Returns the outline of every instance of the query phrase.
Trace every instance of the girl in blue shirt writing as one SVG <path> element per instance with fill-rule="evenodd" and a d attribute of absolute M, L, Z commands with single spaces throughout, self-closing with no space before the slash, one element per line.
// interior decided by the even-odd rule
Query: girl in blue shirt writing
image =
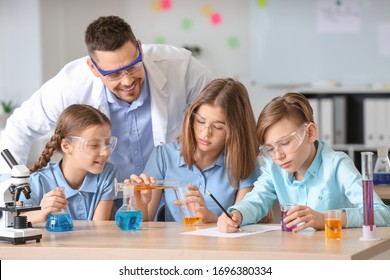
<path fill-rule="evenodd" d="M 58 119 L 54 134 L 46 145 L 39 159 L 30 170 L 32 173 L 30 178 L 31 190 L 31 198 L 24 202 L 42 206 L 41 210 L 24 213 L 32 223 L 42 222 L 46 221 L 48 213 L 61 211 L 61 209 L 68 208 L 73 220 L 109 220 L 115 196 L 114 189 L 114 179 L 117 174 L 115 166 L 107 161 L 116 145 L 117 139 L 111 136 L 111 124 L 107 116 L 98 110 L 88 105 L 74 104 L 65 109 Z M 57 164 L 49 162 L 55 151 L 62 152 L 62 158 Z M 58 187 L 64 187 L 63 193 Z"/>
<path fill-rule="evenodd" d="M 186 203 L 195 203 L 197 211 L 203 218 L 203 222 L 216 222 L 222 211 L 206 193 L 207 189 L 226 209 L 241 200 L 253 187 L 254 182 L 260 173 L 256 159 L 257 155 L 258 143 L 256 139 L 255 120 L 247 90 L 240 82 L 228 78 L 214 80 L 205 87 L 186 112 L 182 126 L 182 132 L 176 143 L 161 145 L 155 148 L 147 163 L 143 174 L 139 177 L 135 175 L 130 176 L 133 181 L 149 183 L 155 179 L 181 180 L 188 188 Z M 165 221 L 182 221 L 180 210 L 175 204 L 176 197 L 172 191 L 153 190 L 149 199 L 145 195 L 140 199 L 145 220 L 153 220 L 160 205 L 165 203 L 166 207 L 165 216 Z"/>
<path fill-rule="evenodd" d="M 238 226 L 254 223 L 267 214 L 276 199 L 282 204 L 293 203 L 298 205 L 287 212 L 288 216 L 284 220 L 289 228 L 293 228 L 294 233 L 309 227 L 317 229 L 324 229 L 324 211 L 331 209 L 342 209 L 342 227 L 360 227 L 363 223 L 363 208 L 362 177 L 356 168 L 352 159 L 342 152 L 337 152 L 324 142 L 317 140 L 317 127 L 313 119 L 313 111 L 306 97 L 298 93 L 288 93 L 283 96 L 274 98 L 263 110 L 259 117 L 257 127 L 257 135 L 261 145 L 260 150 L 265 162 L 261 169 L 261 175 L 255 183 L 254 189 L 241 201 L 227 210 L 232 214 L 233 221 L 223 214 L 218 218 L 218 229 L 223 232 L 237 232 Z M 374 195 L 375 225 L 380 226 L 390 226 L 390 210 L 375 193 Z"/>

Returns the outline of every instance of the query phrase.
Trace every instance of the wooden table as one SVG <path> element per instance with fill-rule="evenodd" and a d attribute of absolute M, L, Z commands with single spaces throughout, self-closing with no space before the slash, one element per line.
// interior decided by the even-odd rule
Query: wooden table
<path fill-rule="evenodd" d="M 74 231 L 54 233 L 45 231 L 42 225 L 36 226 L 43 228 L 43 237 L 40 243 L 31 241 L 21 245 L 14 245 L 4 242 L 0 242 L 0 259 L 100 259 L 105 260 L 112 259 L 121 260 L 130 259 L 147 260 L 160 259 L 177 260 L 232 259 L 340 259 L 362 259 L 379 258 L 390 259 L 390 227 L 382 227 L 376 229 L 381 241 L 359 241 L 362 232 L 361 228 L 343 229 L 343 240 L 325 240 L 324 231 L 293 233 L 282 232 L 278 230 L 237 238 L 230 238 L 184 235 L 180 232 L 215 226 L 215 224 L 202 224 L 198 226 L 186 226 L 180 223 L 158 222 L 145 222 L 140 231 L 122 231 L 118 229 L 114 221 L 95 222 L 89 221 L 74 221 L 75 227 Z"/>

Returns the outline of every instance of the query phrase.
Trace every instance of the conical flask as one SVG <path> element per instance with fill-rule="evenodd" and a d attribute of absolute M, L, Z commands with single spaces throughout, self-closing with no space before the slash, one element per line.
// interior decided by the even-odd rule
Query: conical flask
<path fill-rule="evenodd" d="M 117 211 L 115 217 L 115 221 L 118 227 L 123 230 L 137 230 L 141 227 L 143 217 L 142 216 L 142 212 L 135 206 L 134 195 L 134 184 L 127 184 L 122 186 L 123 196 L 123 204 Z"/>
<path fill-rule="evenodd" d="M 69 209 L 63 209 L 61 210 L 62 211 L 49 213 L 49 214 L 46 221 L 46 230 L 56 232 L 70 231 L 73 230 L 73 223 L 72 218 L 68 210 Z M 63 193 L 64 191 L 64 187 L 59 187 L 59 188 Z"/>
<path fill-rule="evenodd" d="M 377 149 L 377 158 L 374 169 L 373 178 L 374 185 L 390 185 L 390 163 L 388 155 L 388 147 L 386 146 L 379 146 Z"/>

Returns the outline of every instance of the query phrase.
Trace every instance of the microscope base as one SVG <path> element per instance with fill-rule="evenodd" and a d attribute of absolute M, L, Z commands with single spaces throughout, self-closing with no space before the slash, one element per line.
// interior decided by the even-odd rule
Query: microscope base
<path fill-rule="evenodd" d="M 29 228 L 22 229 L 6 228 L 7 229 L 0 230 L 0 240 L 7 241 L 8 241 L 15 245 L 22 244 L 26 244 L 26 241 L 32 240 L 36 240 L 36 242 L 40 242 L 40 240 L 42 237 L 42 231 L 41 229 Z"/>

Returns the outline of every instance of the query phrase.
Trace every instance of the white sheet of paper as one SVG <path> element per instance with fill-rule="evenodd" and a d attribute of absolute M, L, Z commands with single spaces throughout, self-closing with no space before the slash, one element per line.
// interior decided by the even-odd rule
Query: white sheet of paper
<path fill-rule="evenodd" d="M 225 233 L 219 232 L 217 227 L 215 227 L 204 229 L 196 230 L 187 232 L 183 232 L 180 234 L 195 235 L 207 236 L 216 237 L 220 237 L 233 238 L 262 233 L 269 231 L 276 230 L 281 230 L 280 226 L 260 224 L 252 224 L 254 225 L 249 225 L 241 227 L 241 228 L 244 232 L 229 233 Z"/>
<path fill-rule="evenodd" d="M 378 42 L 378 46 L 379 50 L 378 51 L 380 56 L 390 56 L 390 22 L 387 22 L 383 23 L 379 23 L 377 24 Z"/>
<path fill-rule="evenodd" d="M 337 1 L 321 0 L 317 0 L 316 4 L 317 8 L 317 31 L 320 33 L 356 33 L 361 31 L 361 4 L 359 0 L 349 0 Z"/>

